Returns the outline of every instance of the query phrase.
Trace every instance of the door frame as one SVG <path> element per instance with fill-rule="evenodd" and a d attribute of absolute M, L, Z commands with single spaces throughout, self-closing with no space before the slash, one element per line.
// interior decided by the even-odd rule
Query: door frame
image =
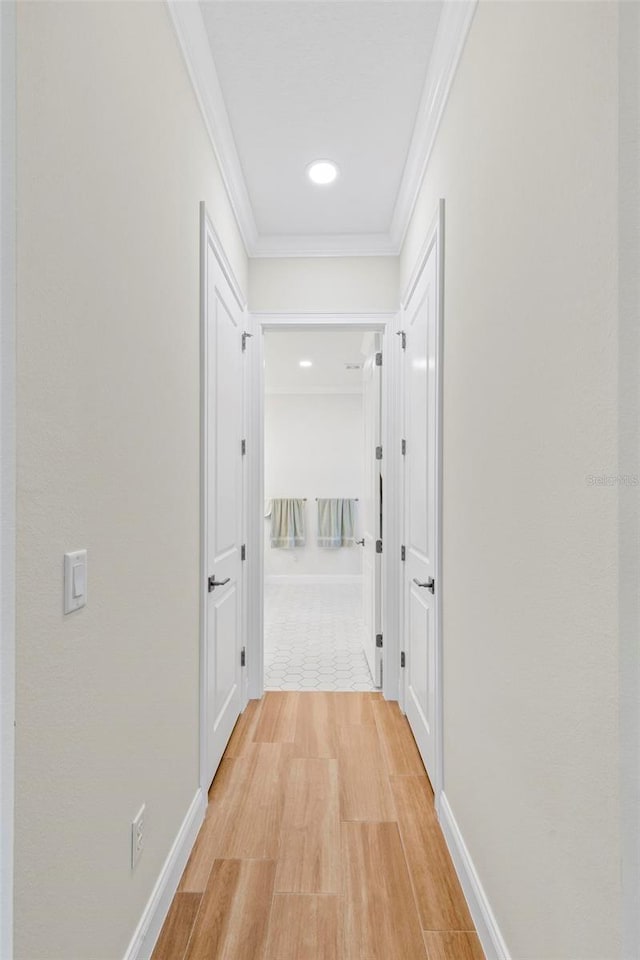
<path fill-rule="evenodd" d="M 16 461 L 15 444 L 16 316 L 16 187 L 15 174 L 16 140 L 16 7 L 14 0 L 0 2 L 0 344 L 0 671 L 0 955 L 8 960 L 13 956 L 14 796 L 15 790 L 15 666 L 16 648 L 15 625 L 15 532 L 16 524 L 15 479 Z"/>
<path fill-rule="evenodd" d="M 368 636 L 368 644 L 373 644 L 374 678 L 383 676 L 382 647 L 380 650 L 375 643 L 375 638 L 382 630 L 382 575 L 383 565 L 378 559 L 379 555 L 375 554 L 375 541 L 383 535 L 379 522 L 380 512 L 384 505 L 384 491 L 381 492 L 380 482 L 383 478 L 381 463 L 373 456 L 365 456 L 365 462 L 369 461 L 369 468 L 373 467 L 373 485 L 375 492 L 373 497 L 374 517 L 371 527 L 360 523 L 360 536 L 364 539 L 368 530 L 373 542 L 373 576 L 375 587 L 373 618 Z M 364 353 L 364 338 L 363 342 L 363 370 L 370 364 L 372 371 L 372 382 L 382 376 L 382 366 L 376 363 L 376 354 L 382 353 L 382 336 L 373 331 L 368 353 Z M 382 431 L 383 416 L 382 411 L 382 379 L 376 385 L 377 412 L 373 447 L 383 444 Z M 363 539 L 362 585 L 364 599 L 366 544 Z M 365 479 L 364 498 L 366 502 L 371 492 L 365 470 Z M 365 425 L 368 416 L 367 405 L 363 403 L 363 414 Z M 366 393 L 363 388 L 363 402 Z M 366 427 L 362 434 L 366 436 Z"/>
<path fill-rule="evenodd" d="M 435 483 L 435 608 L 435 738 L 435 766 L 433 787 L 436 809 L 440 814 L 440 801 L 444 788 L 444 734 L 443 685 L 443 572 L 442 554 L 443 524 L 442 501 L 443 479 L 443 366 L 444 350 L 444 248 L 445 200 L 440 199 L 434 216 L 401 297 L 401 319 L 403 328 L 407 307 L 434 247 L 436 254 L 436 350 Z M 405 611 L 404 581 L 400 597 L 401 611 L 400 638 L 404 645 L 406 609 Z M 400 684 L 400 703 L 403 713 L 405 708 L 405 677 L 403 672 Z M 405 486 L 403 481 L 401 494 L 403 542 L 404 544 L 404 506 Z M 404 429 L 405 417 L 405 385 L 402 381 L 402 423 Z"/>
<path fill-rule="evenodd" d="M 199 782 L 205 798 L 210 785 L 207 781 L 207 693 L 206 648 L 208 618 L 208 515 L 209 511 L 208 482 L 208 393 L 209 387 L 208 362 L 207 287 L 207 245 L 211 247 L 233 295 L 242 313 L 242 319 L 246 321 L 246 300 L 209 215 L 205 202 L 201 200 L 200 207 L 200 500 L 199 629 Z M 241 604 L 241 645 L 246 646 L 247 575 L 242 563 Z M 241 682 L 241 711 L 246 704 L 246 670 L 242 670 Z M 246 503 L 243 507 L 242 526 L 246 530 Z M 246 478 L 247 468 L 245 463 L 244 468 Z"/>
<path fill-rule="evenodd" d="M 250 411 L 248 424 L 249 448 L 255 450 L 257 461 L 251 471 L 255 481 L 251 490 L 247 521 L 247 550 L 250 563 L 250 596 L 259 600 L 254 603 L 247 642 L 248 694 L 251 699 L 259 699 L 264 693 L 264 366 L 264 334 L 271 330 L 356 330 L 380 332 L 382 336 L 383 370 L 383 392 L 382 433 L 383 455 L 386 461 L 385 508 L 383 514 L 383 570 L 382 574 L 383 608 L 383 694 L 386 699 L 399 700 L 399 638 L 401 578 L 399 564 L 392 561 L 399 556 L 401 527 L 399 511 L 388 506 L 398 506 L 400 473 L 393 451 L 400 450 L 400 387 L 399 382 L 400 356 L 398 346 L 399 315 L 395 313 L 280 313 L 252 312 L 249 318 L 249 328 L 253 335 L 251 373 L 248 379 L 253 384 L 246 399 Z"/>

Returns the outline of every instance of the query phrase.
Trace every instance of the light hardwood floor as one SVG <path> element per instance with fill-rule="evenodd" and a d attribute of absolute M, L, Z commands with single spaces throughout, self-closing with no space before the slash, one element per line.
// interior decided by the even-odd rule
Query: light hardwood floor
<path fill-rule="evenodd" d="M 483 960 L 483 954 L 433 809 L 433 795 L 409 728 L 397 705 L 374 693 L 269 692 L 261 701 L 251 701 L 237 724 L 211 788 L 207 814 L 151 960 Z"/>

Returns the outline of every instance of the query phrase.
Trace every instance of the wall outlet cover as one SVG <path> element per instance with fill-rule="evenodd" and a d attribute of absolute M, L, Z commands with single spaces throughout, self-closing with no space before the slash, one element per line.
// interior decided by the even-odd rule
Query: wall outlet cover
<path fill-rule="evenodd" d="M 131 869 L 135 868 L 143 850 L 144 844 L 145 804 L 143 804 L 131 824 Z"/>

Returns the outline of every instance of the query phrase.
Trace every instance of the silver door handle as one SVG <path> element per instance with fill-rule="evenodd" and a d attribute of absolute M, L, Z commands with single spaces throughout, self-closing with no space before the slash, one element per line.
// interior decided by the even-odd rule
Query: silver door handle
<path fill-rule="evenodd" d="M 208 577 L 208 592 L 212 592 L 216 587 L 223 586 L 230 582 L 231 578 L 229 577 L 222 581 L 215 581 L 215 575 Z"/>
<path fill-rule="evenodd" d="M 365 538 L 361 538 L 363 539 L 357 540 L 355 542 L 356 544 L 364 546 L 365 544 Z"/>
<path fill-rule="evenodd" d="M 435 582 L 433 578 L 428 578 L 428 580 L 424 582 L 419 581 L 415 576 L 412 581 L 419 587 L 428 589 L 434 595 L 435 586 Z"/>

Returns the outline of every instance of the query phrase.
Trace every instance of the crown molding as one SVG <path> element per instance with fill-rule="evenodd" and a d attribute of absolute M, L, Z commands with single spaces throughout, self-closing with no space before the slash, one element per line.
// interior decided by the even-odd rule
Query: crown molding
<path fill-rule="evenodd" d="M 165 0 L 171 20 L 204 121 L 211 142 L 217 159 L 225 187 L 248 255 L 257 242 L 258 234 L 252 207 L 213 58 L 199 3 L 180 0 Z"/>
<path fill-rule="evenodd" d="M 388 233 L 317 235 L 259 235 L 251 203 L 214 62 L 199 4 L 182 0 L 165 0 L 170 16 L 221 172 L 248 257 L 312 257 L 399 256 L 414 209 L 461 56 L 477 5 L 478 0 L 458 0 L 444 3 L 412 137 Z"/>
<path fill-rule="evenodd" d="M 398 256 L 399 250 L 393 244 L 389 235 L 385 233 L 376 234 L 290 235 L 259 235 L 250 256 L 267 258 L 272 257 L 338 257 L 361 256 Z"/>
<path fill-rule="evenodd" d="M 397 250 L 401 249 L 417 200 L 456 73 L 477 5 L 478 0 L 459 0 L 459 2 L 444 2 L 419 108 L 390 227 L 390 240 Z"/>

